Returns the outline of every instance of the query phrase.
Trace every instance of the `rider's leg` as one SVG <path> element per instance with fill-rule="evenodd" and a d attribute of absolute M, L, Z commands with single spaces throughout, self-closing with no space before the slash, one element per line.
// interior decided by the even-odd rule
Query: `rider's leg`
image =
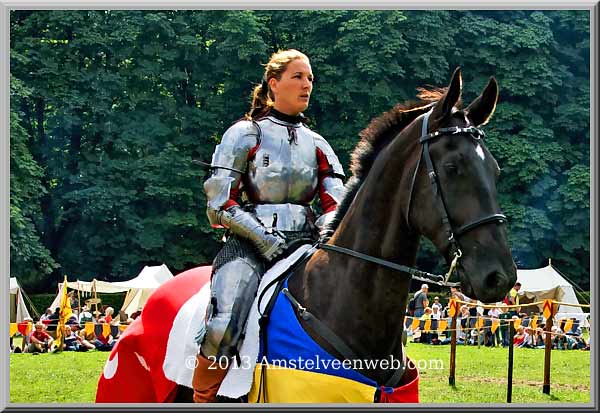
<path fill-rule="evenodd" d="M 225 264 L 217 270 L 213 276 L 211 284 L 211 302 L 207 311 L 207 320 L 206 332 L 197 359 L 197 365 L 193 376 L 194 401 L 198 403 L 216 401 L 216 395 L 222 381 L 228 369 L 228 364 L 237 353 L 241 337 L 249 311 L 254 300 L 260 278 L 263 272 L 262 263 L 250 258 L 238 258 Z"/>

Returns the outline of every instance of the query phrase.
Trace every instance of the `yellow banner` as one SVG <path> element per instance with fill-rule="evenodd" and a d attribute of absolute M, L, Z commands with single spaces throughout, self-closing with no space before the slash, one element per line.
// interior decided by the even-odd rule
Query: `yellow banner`
<path fill-rule="evenodd" d="M 538 320 L 538 316 L 536 315 L 535 315 L 532 320 L 530 326 L 534 331 L 537 327 Z"/>
<path fill-rule="evenodd" d="M 514 329 L 517 330 L 521 324 L 522 321 L 519 317 L 518 319 L 514 319 L 513 321 L 514 325 Z"/>
<path fill-rule="evenodd" d="M 494 319 L 492 323 L 491 330 L 492 334 L 495 333 L 495 332 L 499 326 L 499 321 L 501 320 L 495 319 Z"/>
<path fill-rule="evenodd" d="M 111 332 L 110 325 L 106 323 L 103 323 L 102 326 L 102 333 L 103 337 L 107 337 L 109 336 Z"/>
<path fill-rule="evenodd" d="M 448 321 L 445 319 L 441 320 L 440 320 L 438 324 L 438 330 L 440 333 L 446 330 L 446 329 L 448 325 Z"/>
<path fill-rule="evenodd" d="M 431 328 L 431 319 L 427 319 L 424 324 L 424 330 L 425 332 L 429 332 Z"/>
<path fill-rule="evenodd" d="M 10 337 L 13 337 L 16 333 L 18 330 L 18 328 L 17 323 L 10 323 Z"/>
<path fill-rule="evenodd" d="M 118 327 L 121 332 L 125 330 L 127 327 L 126 323 L 124 326 L 124 324 L 120 324 Z"/>
<path fill-rule="evenodd" d="M 570 331 L 573 325 L 573 319 L 568 318 L 566 322 L 564 327 L 563 332 L 567 333 L 568 332 Z"/>
<path fill-rule="evenodd" d="M 483 328 L 484 324 L 484 319 L 482 317 L 478 317 L 477 320 L 476 324 L 476 328 L 481 329 Z"/>
<path fill-rule="evenodd" d="M 414 330 L 418 328 L 420 323 L 420 320 L 417 318 L 413 318 L 413 320 L 411 326 L 411 330 Z"/>
<path fill-rule="evenodd" d="M 448 314 L 450 317 L 454 317 L 455 314 L 457 309 L 457 303 L 455 299 L 451 299 L 449 302 L 449 305 Z"/>
<path fill-rule="evenodd" d="M 87 335 L 91 335 L 93 332 L 94 334 L 94 323 L 92 322 L 86 322 L 84 328 L 84 333 Z"/>
<path fill-rule="evenodd" d="M 544 299 L 543 310 L 543 314 L 546 320 L 550 318 L 552 314 L 552 300 L 548 299 L 546 299 L 545 301 Z"/>

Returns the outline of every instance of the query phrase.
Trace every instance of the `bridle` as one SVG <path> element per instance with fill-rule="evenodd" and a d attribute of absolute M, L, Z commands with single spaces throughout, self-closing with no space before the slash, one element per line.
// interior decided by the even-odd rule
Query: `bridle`
<path fill-rule="evenodd" d="M 507 219 L 504 214 L 496 213 L 478 218 L 456 229 L 453 228 L 449 218 L 448 209 L 443 198 L 440 185 L 430 153 L 429 143 L 441 137 L 461 133 L 469 134 L 476 142 L 482 140 L 485 134 L 482 130 L 474 126 L 442 128 L 430 133 L 428 131 L 429 118 L 434 108 L 423 114 L 421 134 L 419 141 L 421 145 L 421 155 L 418 160 L 412 179 L 406 215 L 406 221 L 408 225 L 414 187 L 421 160 L 425 159 L 427 174 L 430 182 L 435 204 L 441 217 L 443 229 L 450 244 L 449 251 L 453 257 L 449 270 L 444 276 L 421 271 L 413 268 L 394 263 L 331 244 L 319 243 L 318 247 L 324 249 L 350 255 L 363 260 L 369 261 L 394 270 L 408 273 L 415 279 L 431 282 L 444 286 L 459 286 L 460 283 L 448 282 L 458 265 L 458 261 L 463 255 L 457 238 L 478 227 L 491 223 L 505 224 Z"/>

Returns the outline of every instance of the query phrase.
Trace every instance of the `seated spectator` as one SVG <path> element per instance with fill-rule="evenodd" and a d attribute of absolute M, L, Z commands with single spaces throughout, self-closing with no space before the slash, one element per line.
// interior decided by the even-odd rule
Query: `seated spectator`
<path fill-rule="evenodd" d="M 513 343 L 514 347 L 521 347 L 524 342 L 525 338 L 524 326 L 519 326 L 513 338 Z"/>
<path fill-rule="evenodd" d="M 79 342 L 77 338 L 77 335 L 74 333 L 69 325 L 65 325 L 65 336 L 63 342 L 63 350 L 66 351 L 78 351 L 79 349 Z"/>
<path fill-rule="evenodd" d="M 552 348 L 555 349 L 561 349 L 559 350 L 567 349 L 567 340 L 561 329 L 557 326 L 552 326 L 551 330 L 552 332 Z"/>
<path fill-rule="evenodd" d="M 50 320 L 49 319 L 53 312 L 51 308 L 47 308 L 45 313 L 40 317 L 40 321 Z"/>
<path fill-rule="evenodd" d="M 538 327 L 535 329 L 534 336 L 534 344 L 536 348 L 545 348 L 545 335 L 544 331 L 542 327 Z"/>
<path fill-rule="evenodd" d="M 113 316 L 114 312 L 114 308 L 110 307 L 107 307 L 105 311 L 104 322 L 108 324 L 111 324 L 113 320 L 112 314 Z"/>
<path fill-rule="evenodd" d="M 78 319 L 79 323 L 79 325 L 83 327 L 84 326 L 86 322 L 93 322 L 93 317 L 87 306 L 84 305 L 81 309 L 81 314 L 80 314 Z"/>
<path fill-rule="evenodd" d="M 100 351 L 110 351 L 113 347 L 116 342 L 113 337 L 110 333 L 105 337 L 102 333 L 96 336 L 95 345 L 96 349 Z M 106 322 L 105 318 L 102 318 L 97 321 L 102 324 Z"/>
<path fill-rule="evenodd" d="M 522 344 L 521 347 L 528 348 L 536 348 L 536 337 L 535 332 L 530 328 L 532 327 L 524 327 L 524 334 L 525 336 Z"/>
<path fill-rule="evenodd" d="M 423 315 L 420 316 L 418 320 L 426 322 L 427 320 L 431 320 L 432 316 L 432 311 L 431 307 L 425 307 Z M 420 341 L 421 343 L 430 344 L 431 340 L 431 334 L 432 333 L 423 331 L 421 335 Z"/>
<path fill-rule="evenodd" d="M 441 318 L 441 305 L 438 306 L 432 305 L 431 310 L 432 310 L 431 317 L 432 320 L 438 320 L 438 322 Z"/>
<path fill-rule="evenodd" d="M 86 351 L 90 349 L 95 349 L 96 336 L 93 327 L 91 330 L 87 330 L 84 328 L 80 330 L 78 335 L 80 344 L 79 351 Z"/>
<path fill-rule="evenodd" d="M 35 324 L 35 330 L 31 333 L 30 338 L 30 343 L 26 351 L 30 353 L 41 353 L 48 352 L 51 348 L 54 341 L 52 337 L 45 331 L 45 327 L 43 323 L 39 322 Z"/>

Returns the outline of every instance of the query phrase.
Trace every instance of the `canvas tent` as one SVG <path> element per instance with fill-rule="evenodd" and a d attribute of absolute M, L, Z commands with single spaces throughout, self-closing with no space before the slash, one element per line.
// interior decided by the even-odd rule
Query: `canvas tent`
<path fill-rule="evenodd" d="M 24 301 L 23 293 L 15 277 L 10 277 L 10 322 L 14 322 L 18 323 L 23 322 L 25 318 L 31 318 Z"/>
<path fill-rule="evenodd" d="M 548 266 L 537 269 L 518 269 L 517 274 L 517 281 L 522 284 L 519 294 L 526 297 L 529 301 L 540 301 L 546 299 L 553 299 L 553 300 L 566 303 L 579 304 L 574 288 L 550 263 Z M 581 307 L 576 306 L 560 305 L 556 317 L 557 319 L 566 318 L 575 318 L 587 326 L 586 314 Z"/>
<path fill-rule="evenodd" d="M 125 288 L 127 292 L 121 310 L 130 315 L 143 307 L 151 293 L 162 284 L 174 277 L 165 264 L 160 266 L 145 266 L 138 276 L 133 279 L 128 281 L 110 283 L 115 287 Z"/>
<path fill-rule="evenodd" d="M 68 288 L 82 292 L 91 294 L 95 288 L 96 293 L 112 293 L 127 292 L 124 302 L 121 310 L 130 315 L 142 307 L 143 307 L 151 293 L 159 286 L 173 277 L 166 265 L 163 264 L 159 266 L 145 266 L 141 272 L 134 278 L 128 281 L 116 282 L 109 282 L 96 280 L 90 281 L 81 281 L 67 282 Z M 58 307 L 60 297 L 57 296 L 51 306 L 52 309 Z"/>

